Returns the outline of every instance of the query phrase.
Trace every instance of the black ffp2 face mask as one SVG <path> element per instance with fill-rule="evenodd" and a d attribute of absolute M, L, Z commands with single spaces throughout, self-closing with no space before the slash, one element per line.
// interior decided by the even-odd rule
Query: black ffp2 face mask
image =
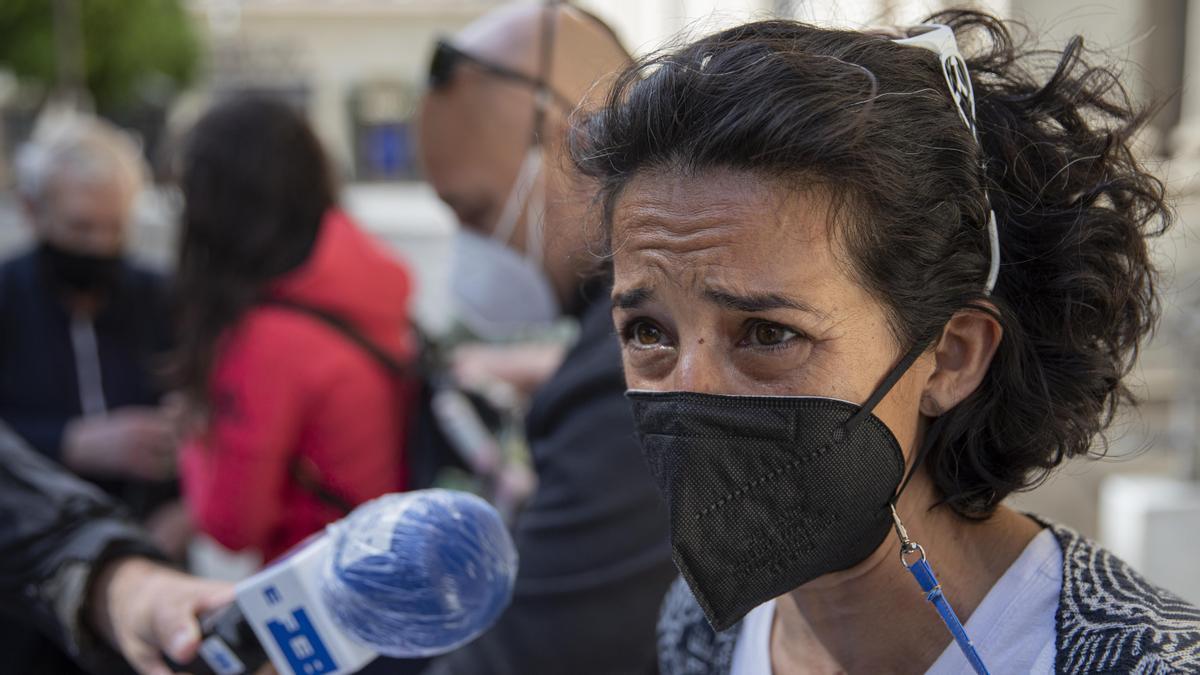
<path fill-rule="evenodd" d="M 896 436 L 871 411 L 923 350 L 914 347 L 862 406 L 831 398 L 734 396 L 694 393 L 629 391 L 635 422 L 648 466 L 668 505 L 674 561 L 715 631 L 730 628 L 753 608 L 826 574 L 855 566 L 879 547 L 893 526 L 890 507 L 904 478 L 905 460 Z"/>
<path fill-rule="evenodd" d="M 47 242 L 42 242 L 38 248 L 39 261 L 44 271 L 54 285 L 63 291 L 88 293 L 93 292 L 105 293 L 109 291 L 117 284 L 121 270 L 121 257 L 116 255 L 101 256 L 76 253 Z"/>

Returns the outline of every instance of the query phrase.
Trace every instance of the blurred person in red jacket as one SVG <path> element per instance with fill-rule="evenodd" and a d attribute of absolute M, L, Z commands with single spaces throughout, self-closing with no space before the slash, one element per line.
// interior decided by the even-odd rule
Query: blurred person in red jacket
<path fill-rule="evenodd" d="M 178 282 L 179 346 L 173 365 L 177 383 L 202 415 L 192 438 L 182 451 L 181 472 L 186 501 L 198 527 L 230 550 L 257 549 L 268 561 L 341 515 L 341 509 L 405 487 L 403 444 L 406 408 L 413 395 L 411 386 L 389 372 L 360 345 L 304 308 L 335 316 L 396 361 L 409 361 L 414 347 L 407 316 L 411 285 L 408 272 L 339 208 L 330 162 L 306 120 L 283 101 L 245 97 L 219 104 L 198 121 L 185 144 L 181 180 L 185 201 Z"/>

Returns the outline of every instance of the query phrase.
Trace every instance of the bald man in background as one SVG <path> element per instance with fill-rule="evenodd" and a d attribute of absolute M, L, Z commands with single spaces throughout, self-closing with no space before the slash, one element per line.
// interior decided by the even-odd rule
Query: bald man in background
<path fill-rule="evenodd" d="M 589 247 L 590 190 L 570 172 L 566 146 L 569 114 L 578 101 L 598 101 L 612 77 L 630 62 L 613 31 L 592 16 L 566 5 L 513 4 L 487 14 L 440 47 L 420 114 L 420 148 L 426 176 L 443 200 L 455 211 L 463 229 L 519 254 L 538 268 L 562 312 L 578 318 L 581 334 L 558 368 L 534 393 L 525 426 L 540 486 L 514 525 L 521 564 L 511 606 L 492 630 L 461 650 L 432 663 L 430 673 L 610 674 L 655 672 L 655 623 L 663 594 L 676 573 L 671 563 L 666 511 L 656 493 L 638 447 L 627 402 L 618 343 L 613 334 L 608 286 Z"/>

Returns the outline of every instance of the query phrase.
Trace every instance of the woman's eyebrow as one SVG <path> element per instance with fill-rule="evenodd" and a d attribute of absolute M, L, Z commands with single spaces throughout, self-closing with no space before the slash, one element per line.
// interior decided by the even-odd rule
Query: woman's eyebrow
<path fill-rule="evenodd" d="M 792 309 L 812 314 L 826 320 L 829 316 L 824 312 L 801 300 L 787 297 L 781 294 L 768 292 L 762 293 L 739 294 L 715 288 L 706 288 L 703 294 L 705 298 L 726 309 L 746 313 L 753 313 L 776 309 Z"/>
<path fill-rule="evenodd" d="M 620 309 L 631 310 L 639 308 L 648 300 L 652 297 L 653 293 L 652 289 L 645 287 L 637 287 L 628 291 L 613 294 L 612 299 L 613 306 Z"/>

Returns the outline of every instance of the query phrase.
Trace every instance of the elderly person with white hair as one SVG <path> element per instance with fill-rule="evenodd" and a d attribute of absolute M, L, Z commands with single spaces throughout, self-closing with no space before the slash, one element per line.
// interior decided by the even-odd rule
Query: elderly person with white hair
<path fill-rule="evenodd" d="M 138 146 L 117 128 L 92 116 L 73 115 L 43 120 L 30 142 L 19 150 L 16 165 L 18 189 L 37 242 L 32 249 L 0 264 L 0 418 L 37 450 L 111 493 L 147 526 L 163 549 L 179 554 L 191 531 L 178 500 L 172 425 L 161 404 L 163 394 L 155 373 L 155 358 L 169 348 L 171 335 L 164 278 L 125 259 L 124 248 L 135 199 L 144 182 L 144 164 Z M 3 641 L 20 664 L 13 672 L 49 672 L 60 666 L 55 657 L 18 631 L 4 631 Z"/>
<path fill-rule="evenodd" d="M 171 346 L 165 278 L 125 258 L 125 243 L 136 197 L 143 187 L 145 168 L 139 148 L 126 134 L 103 120 L 82 114 L 45 120 L 18 154 L 16 165 L 18 189 L 36 239 L 35 247 L 0 265 L 0 417 L 42 453 L 104 487 L 126 503 L 135 515 L 148 518 L 175 494 L 173 429 L 160 404 L 163 393 L 156 377 L 156 357 Z"/>

